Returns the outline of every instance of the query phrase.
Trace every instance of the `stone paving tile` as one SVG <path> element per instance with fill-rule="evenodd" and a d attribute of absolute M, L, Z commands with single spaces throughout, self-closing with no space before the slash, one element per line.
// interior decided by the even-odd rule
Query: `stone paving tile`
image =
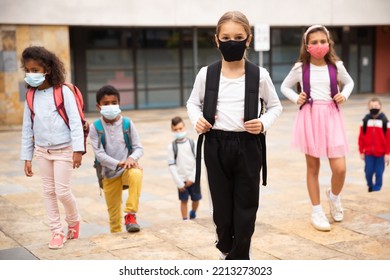
<path fill-rule="evenodd" d="M 122 233 L 118 233 L 106 235 L 101 235 L 89 238 L 90 241 L 105 249 L 110 251 L 123 249 L 142 246 L 148 245 L 146 244 L 163 242 L 163 240 L 157 237 L 147 229 L 144 229 L 137 233 L 130 234 L 126 232 Z"/>
<path fill-rule="evenodd" d="M 390 246 L 389 239 L 379 238 L 366 237 L 362 239 L 357 241 L 347 241 L 331 244 L 329 247 L 344 253 L 349 254 L 360 260 L 390 260 Z"/>
<path fill-rule="evenodd" d="M 15 240 L 4 234 L 4 232 L 0 231 L 0 250 L 8 249 L 10 248 L 14 248 L 20 246 Z"/>
<path fill-rule="evenodd" d="M 18 248 L 13 248 L 4 250 L 0 250 L 0 260 L 21 260 L 19 259 L 28 260 L 37 260 L 37 258 L 27 250 L 25 248 L 21 247 L 16 247 Z"/>
<path fill-rule="evenodd" d="M 132 260 L 194 260 L 198 259 L 198 258 L 185 251 L 178 248 L 174 243 L 164 242 L 160 242 L 150 243 L 140 246 L 132 247 L 119 250 L 111 250 L 112 254 L 120 259 L 125 260 L 131 259 Z"/>
<path fill-rule="evenodd" d="M 48 242 L 44 244 L 33 245 L 25 246 L 26 248 L 41 260 L 61 260 L 84 259 L 88 259 L 88 255 L 103 254 L 108 250 L 87 239 L 79 239 L 77 240 L 72 240 L 66 241 L 63 248 L 54 250 L 48 248 Z"/>

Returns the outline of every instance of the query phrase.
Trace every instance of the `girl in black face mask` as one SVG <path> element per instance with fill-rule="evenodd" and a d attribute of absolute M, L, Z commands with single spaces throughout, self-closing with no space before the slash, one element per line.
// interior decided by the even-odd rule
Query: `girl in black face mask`
<path fill-rule="evenodd" d="M 239 12 L 227 12 L 220 19 L 217 25 L 215 39 L 216 44 L 222 55 L 222 61 L 218 63 L 221 71 L 213 76 L 218 86 L 215 115 L 210 123 L 206 118 L 210 120 L 207 107 L 211 107 L 209 100 L 210 92 L 205 93 L 205 85 L 210 79 L 206 79 L 208 70 L 215 69 L 212 65 L 202 68 L 196 78 L 192 92 L 187 104 L 187 108 L 190 119 L 198 133 L 205 135 L 204 152 L 204 157 L 213 207 L 213 219 L 216 225 L 217 239 L 216 246 L 220 251 L 220 259 L 250 259 L 249 253 L 252 235 L 254 231 L 259 198 L 260 170 L 262 166 L 262 151 L 261 134 L 267 130 L 281 113 L 282 107 L 269 74 L 265 69 L 252 64 L 246 73 L 245 68 L 250 64 L 245 60 L 245 52 L 252 39 L 250 24 L 245 16 Z M 245 84 L 247 80 L 260 94 L 255 95 L 254 104 L 259 105 L 252 111 L 254 116 L 247 114 L 246 89 L 252 87 Z M 266 112 L 260 116 L 261 99 L 265 100 Z M 205 94 L 207 98 L 205 103 Z"/>
<path fill-rule="evenodd" d="M 388 120 L 384 113 L 381 111 L 382 105 L 380 99 L 377 97 L 372 97 L 368 103 L 369 114 L 364 117 L 362 125 L 360 128 L 359 141 L 359 150 L 361 159 L 365 161 L 365 175 L 369 192 L 378 191 L 381 189 L 383 182 L 382 182 L 385 164 L 389 164 L 390 154 L 390 129 Z M 375 183 L 373 179 L 375 175 Z"/>

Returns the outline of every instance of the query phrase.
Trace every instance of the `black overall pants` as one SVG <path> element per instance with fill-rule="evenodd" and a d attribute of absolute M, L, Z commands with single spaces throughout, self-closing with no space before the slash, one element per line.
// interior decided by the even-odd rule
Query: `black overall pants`
<path fill-rule="evenodd" d="M 249 253 L 252 236 L 255 228 L 256 216 L 259 203 L 259 193 L 260 173 L 262 161 L 261 144 L 259 135 L 255 135 L 245 132 L 229 132 L 217 130 L 212 130 L 205 135 L 204 152 L 204 158 L 207 169 L 209 184 L 213 207 L 213 218 L 216 228 L 218 238 L 216 246 L 221 252 L 228 254 L 226 259 L 249 259 Z"/>

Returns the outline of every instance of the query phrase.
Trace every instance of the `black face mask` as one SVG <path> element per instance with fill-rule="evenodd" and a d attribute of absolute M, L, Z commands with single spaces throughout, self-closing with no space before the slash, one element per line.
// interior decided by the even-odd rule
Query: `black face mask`
<path fill-rule="evenodd" d="M 239 61 L 242 59 L 246 49 L 246 43 L 248 39 L 247 37 L 245 40 L 239 41 L 230 40 L 228 41 L 221 41 L 218 39 L 219 44 L 219 48 L 223 56 L 225 61 L 230 62 L 235 61 Z"/>
<path fill-rule="evenodd" d="M 379 113 L 380 109 L 376 109 L 372 108 L 374 109 L 370 109 L 370 114 L 373 116 L 377 115 Z"/>

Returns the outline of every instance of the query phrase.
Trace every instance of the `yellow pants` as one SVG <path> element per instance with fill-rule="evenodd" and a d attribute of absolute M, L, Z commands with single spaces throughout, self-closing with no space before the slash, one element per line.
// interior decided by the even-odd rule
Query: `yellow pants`
<path fill-rule="evenodd" d="M 142 170 L 134 168 L 127 169 L 121 174 L 123 175 L 113 178 L 107 178 L 103 179 L 103 190 L 105 197 L 108 212 L 109 216 L 110 230 L 113 233 L 122 231 L 122 191 L 123 193 L 122 185 L 129 185 L 128 192 L 128 196 L 125 207 L 123 212 L 128 213 L 135 213 L 138 211 L 139 201 L 142 185 L 142 180 L 143 174 Z"/>

